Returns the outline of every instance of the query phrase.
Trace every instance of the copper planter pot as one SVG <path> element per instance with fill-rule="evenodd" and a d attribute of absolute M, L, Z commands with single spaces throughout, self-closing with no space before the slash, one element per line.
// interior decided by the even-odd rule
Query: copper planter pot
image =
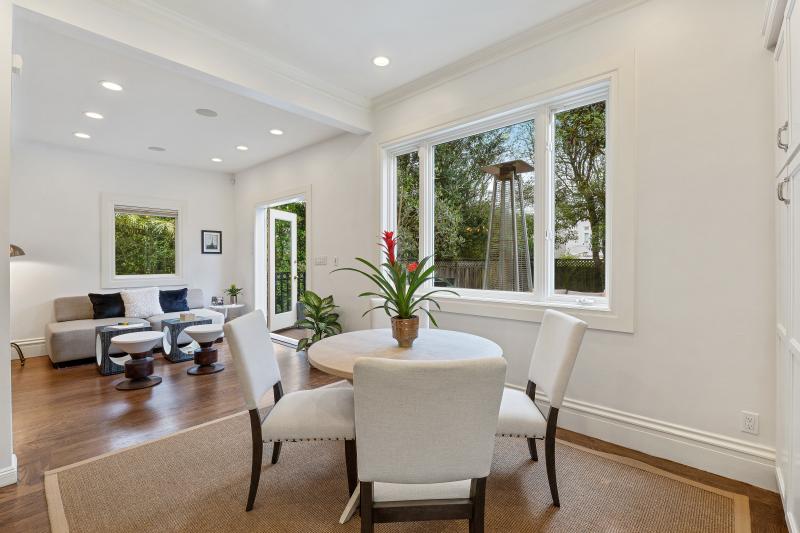
<path fill-rule="evenodd" d="M 399 347 L 404 348 L 411 348 L 415 339 L 417 338 L 419 326 L 419 317 L 415 316 L 407 319 L 403 319 L 396 317 L 391 317 L 392 331 L 393 338 L 398 342 Z"/>

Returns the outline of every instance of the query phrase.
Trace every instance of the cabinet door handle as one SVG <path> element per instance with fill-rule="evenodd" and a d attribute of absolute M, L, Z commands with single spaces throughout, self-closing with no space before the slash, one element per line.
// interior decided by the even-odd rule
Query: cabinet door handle
<path fill-rule="evenodd" d="M 789 145 L 782 142 L 782 133 L 788 130 L 789 125 L 787 120 L 783 126 L 779 127 L 777 131 L 777 144 L 778 148 L 784 151 L 788 151 Z"/>
<path fill-rule="evenodd" d="M 790 199 L 784 196 L 784 185 L 789 183 L 789 179 L 788 177 L 778 182 L 776 190 L 777 194 L 778 200 L 783 202 L 786 206 L 790 204 Z"/>

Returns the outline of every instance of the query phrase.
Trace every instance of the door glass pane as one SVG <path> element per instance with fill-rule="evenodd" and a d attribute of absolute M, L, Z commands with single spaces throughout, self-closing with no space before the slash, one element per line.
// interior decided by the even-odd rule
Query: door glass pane
<path fill-rule="evenodd" d="M 554 267 L 554 290 L 556 294 L 571 294 L 605 296 L 606 216 L 606 102 L 602 101 L 555 114 L 554 135 L 555 242 Z"/>
<path fill-rule="evenodd" d="M 534 188 L 535 184 L 534 160 L 535 132 L 534 120 L 524 122 L 436 145 L 434 149 L 435 180 L 434 245 L 436 262 L 436 285 L 464 288 L 518 291 L 533 291 Z"/>
<path fill-rule="evenodd" d="M 275 226 L 275 259 L 275 313 L 278 314 L 290 311 L 292 303 L 291 282 L 291 223 L 285 220 L 276 219 L 274 222 Z"/>
<path fill-rule="evenodd" d="M 397 175 L 397 229 L 399 242 L 398 247 L 398 257 L 400 261 L 406 263 L 418 260 L 419 244 L 419 163 L 418 152 L 416 151 L 396 157 Z"/>

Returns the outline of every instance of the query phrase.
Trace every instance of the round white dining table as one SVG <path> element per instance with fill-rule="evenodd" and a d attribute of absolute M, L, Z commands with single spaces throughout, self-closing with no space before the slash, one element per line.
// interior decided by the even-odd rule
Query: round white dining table
<path fill-rule="evenodd" d="M 308 359 L 311 365 L 326 373 L 349 380 L 353 380 L 353 368 L 356 358 L 365 357 L 418 361 L 427 360 L 457 360 L 493 357 L 502 357 L 503 353 L 499 345 L 483 337 L 461 332 L 431 328 L 421 328 L 411 348 L 399 348 L 389 328 L 355 331 L 329 337 L 316 342 L 309 348 Z"/>

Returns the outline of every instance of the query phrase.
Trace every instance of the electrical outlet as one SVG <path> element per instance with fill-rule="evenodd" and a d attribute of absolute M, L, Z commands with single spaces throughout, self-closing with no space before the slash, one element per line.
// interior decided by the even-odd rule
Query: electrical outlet
<path fill-rule="evenodd" d="M 752 434 L 756 435 L 759 434 L 759 414 L 757 413 L 746 411 L 741 411 L 740 416 L 740 430 L 743 432 Z"/>
<path fill-rule="evenodd" d="M 333 259 L 333 265 L 338 267 L 339 265 L 339 260 L 338 256 L 334 256 Z"/>

